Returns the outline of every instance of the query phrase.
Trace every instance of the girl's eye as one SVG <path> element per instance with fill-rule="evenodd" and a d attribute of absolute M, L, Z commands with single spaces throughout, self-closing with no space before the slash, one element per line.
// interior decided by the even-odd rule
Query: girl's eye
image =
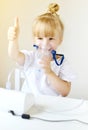
<path fill-rule="evenodd" d="M 53 40 L 55 38 L 49 38 L 49 40 Z"/>
<path fill-rule="evenodd" d="M 40 37 L 37 39 L 41 40 L 44 39 Z"/>

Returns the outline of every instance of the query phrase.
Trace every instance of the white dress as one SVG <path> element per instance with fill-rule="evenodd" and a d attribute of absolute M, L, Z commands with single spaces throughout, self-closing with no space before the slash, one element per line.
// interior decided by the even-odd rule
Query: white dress
<path fill-rule="evenodd" d="M 21 51 L 25 54 L 25 61 L 24 66 L 22 66 L 23 69 L 25 73 L 25 81 L 22 87 L 22 91 L 27 92 L 31 93 L 29 92 L 31 92 L 35 94 L 35 95 L 42 94 L 48 95 L 57 96 L 59 95 L 49 83 L 46 76 L 42 71 L 42 70 L 37 67 L 35 63 L 36 62 L 35 53 L 34 51 L 30 51 L 30 52 L 26 50 Z M 67 60 L 65 59 L 67 58 L 64 58 L 63 63 L 59 66 L 56 65 L 55 61 L 51 61 L 51 68 L 56 74 L 58 76 L 62 79 L 69 82 L 73 82 L 71 81 L 73 80 L 75 75 L 74 74 Z"/>

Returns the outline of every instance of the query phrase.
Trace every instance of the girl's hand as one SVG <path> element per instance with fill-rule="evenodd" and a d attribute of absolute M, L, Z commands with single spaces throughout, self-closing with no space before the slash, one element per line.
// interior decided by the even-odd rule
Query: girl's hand
<path fill-rule="evenodd" d="M 43 56 L 45 57 L 42 57 L 40 61 L 39 62 L 39 63 L 45 74 L 48 74 L 52 72 L 50 63 L 51 61 L 51 57 Z"/>
<path fill-rule="evenodd" d="M 14 21 L 14 25 L 9 27 L 8 32 L 8 39 L 9 41 L 13 41 L 18 40 L 19 32 L 19 20 L 17 16 Z"/>

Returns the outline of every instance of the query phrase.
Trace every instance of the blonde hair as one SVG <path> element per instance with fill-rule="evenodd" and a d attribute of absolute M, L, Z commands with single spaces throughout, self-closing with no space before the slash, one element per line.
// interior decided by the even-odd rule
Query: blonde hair
<path fill-rule="evenodd" d="M 48 7 L 48 11 L 45 13 L 39 16 L 34 20 L 32 29 L 33 33 L 33 36 L 35 37 L 39 37 L 46 36 L 44 37 L 51 36 L 53 37 L 57 32 L 58 34 L 60 39 L 61 38 L 62 40 L 64 29 L 64 27 L 62 21 L 60 19 L 58 14 L 56 13 L 59 9 L 59 5 L 55 3 L 51 3 Z"/>

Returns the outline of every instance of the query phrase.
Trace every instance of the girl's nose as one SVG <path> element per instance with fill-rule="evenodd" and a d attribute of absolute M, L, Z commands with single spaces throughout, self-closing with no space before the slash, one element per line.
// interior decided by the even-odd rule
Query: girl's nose
<path fill-rule="evenodd" d="M 47 39 L 44 39 L 43 41 L 42 48 L 44 49 L 48 49 L 49 44 Z"/>

